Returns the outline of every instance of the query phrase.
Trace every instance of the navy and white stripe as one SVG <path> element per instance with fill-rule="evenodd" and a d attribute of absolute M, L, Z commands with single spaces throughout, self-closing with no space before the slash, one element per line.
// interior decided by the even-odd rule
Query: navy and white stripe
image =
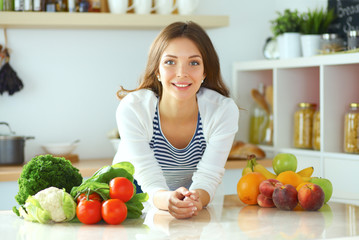
<path fill-rule="evenodd" d="M 202 157 L 206 147 L 206 142 L 204 137 L 200 113 L 198 115 L 197 127 L 193 137 L 189 144 L 184 149 L 178 149 L 172 146 L 170 142 L 166 138 L 161 130 L 159 116 L 157 107 L 153 123 L 153 136 L 150 142 L 151 149 L 153 149 L 155 157 L 162 169 L 168 187 L 172 190 L 174 190 L 182 186 L 187 188 L 191 185 L 193 173 L 197 170 L 197 165 Z"/>

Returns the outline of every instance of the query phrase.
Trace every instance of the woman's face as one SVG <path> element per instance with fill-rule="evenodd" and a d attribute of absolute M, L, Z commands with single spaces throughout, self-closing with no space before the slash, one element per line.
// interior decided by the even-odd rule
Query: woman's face
<path fill-rule="evenodd" d="M 189 38 L 175 38 L 169 42 L 169 44 L 162 54 L 160 61 L 158 78 L 159 76 L 163 88 L 162 99 L 170 97 L 180 101 L 192 99 L 196 99 L 196 94 L 200 87 L 202 81 L 205 77 L 203 61 L 202 56 L 196 45 Z"/>

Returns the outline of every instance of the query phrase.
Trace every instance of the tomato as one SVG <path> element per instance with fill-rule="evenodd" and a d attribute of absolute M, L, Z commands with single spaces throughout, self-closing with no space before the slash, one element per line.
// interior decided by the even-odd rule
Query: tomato
<path fill-rule="evenodd" d="M 90 200 L 96 200 L 101 202 L 102 200 L 101 196 L 100 195 L 96 193 L 93 193 L 89 195 L 88 198 Z M 81 193 L 77 199 L 77 203 L 78 205 L 80 201 L 87 199 L 87 194 L 83 193 L 82 194 Z"/>
<path fill-rule="evenodd" d="M 127 208 L 124 202 L 119 199 L 110 199 L 103 202 L 101 213 L 102 213 L 102 217 L 106 223 L 114 225 L 120 224 L 121 223 L 126 219 L 127 215 Z"/>
<path fill-rule="evenodd" d="M 132 197 L 134 193 L 134 189 L 133 184 L 131 181 L 126 178 L 122 177 L 116 177 L 112 179 L 109 184 L 110 190 L 110 198 L 113 199 L 119 199 L 125 202 L 129 201 Z"/>
<path fill-rule="evenodd" d="M 101 213 L 102 205 L 100 201 L 96 200 L 89 200 L 83 199 L 85 200 L 80 201 L 78 205 L 77 204 L 76 213 L 77 217 L 82 223 L 87 224 L 94 224 L 102 220 Z"/>

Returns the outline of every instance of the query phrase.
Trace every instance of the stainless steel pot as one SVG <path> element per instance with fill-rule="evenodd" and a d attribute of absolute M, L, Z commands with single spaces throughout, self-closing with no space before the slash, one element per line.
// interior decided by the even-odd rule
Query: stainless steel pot
<path fill-rule="evenodd" d="M 8 123 L 4 122 L 0 122 L 0 124 L 7 125 L 10 131 L 10 135 L 0 135 L 0 165 L 19 165 L 24 163 L 24 156 L 25 140 L 34 139 L 34 137 L 16 136 L 15 133 L 11 129 Z"/>

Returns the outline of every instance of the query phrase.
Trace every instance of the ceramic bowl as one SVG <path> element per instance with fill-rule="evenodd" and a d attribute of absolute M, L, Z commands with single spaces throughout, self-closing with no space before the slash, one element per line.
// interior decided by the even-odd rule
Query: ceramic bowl
<path fill-rule="evenodd" d="M 42 147 L 46 153 L 54 155 L 68 155 L 70 154 L 76 149 L 77 145 L 78 144 L 64 143 L 49 143 L 51 144 L 46 144 L 42 145 Z"/>

